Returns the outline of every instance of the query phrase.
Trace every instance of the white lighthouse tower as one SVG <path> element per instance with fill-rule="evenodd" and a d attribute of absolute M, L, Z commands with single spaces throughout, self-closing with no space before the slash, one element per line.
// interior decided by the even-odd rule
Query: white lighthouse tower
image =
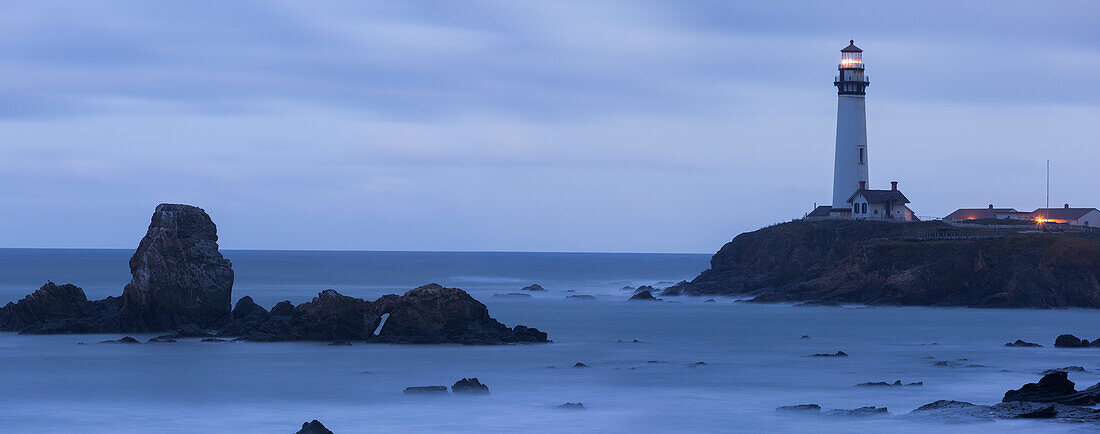
<path fill-rule="evenodd" d="M 866 188 L 868 177 L 868 161 L 866 131 L 865 92 L 869 82 L 865 74 L 862 59 L 862 50 L 854 45 L 854 41 L 850 41 L 850 45 L 841 50 L 842 56 L 838 68 L 839 72 L 834 81 L 838 91 L 838 101 L 832 206 L 831 216 L 840 217 L 851 215 L 852 210 L 846 202 L 857 189 Z"/>

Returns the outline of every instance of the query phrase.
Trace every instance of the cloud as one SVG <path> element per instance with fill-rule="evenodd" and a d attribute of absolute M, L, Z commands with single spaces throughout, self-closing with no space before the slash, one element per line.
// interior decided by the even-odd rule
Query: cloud
<path fill-rule="evenodd" d="M 1038 5 L 1026 2 L 905 4 L 856 1 L 844 8 L 821 2 L 759 3 L 646 1 L 474 2 L 144 2 L 14 1 L 0 6 L 0 183 L 0 203 L 19 227 L 37 228 L 0 241 L 5 246 L 131 246 L 132 234 L 156 202 L 183 201 L 202 205 L 218 217 L 228 247 L 482 250 L 708 251 L 738 232 L 798 216 L 829 195 L 835 103 L 831 81 L 838 51 L 850 37 L 865 49 L 872 85 L 868 102 L 872 184 L 899 178 L 921 215 L 994 200 L 1027 209 L 1038 197 L 1027 179 L 1036 161 L 1057 160 L 1059 195 L 1083 204 L 1100 181 L 1089 180 L 1100 94 L 1094 80 L 1100 65 L 1097 5 L 1085 2 Z M 87 227 L 73 226 L 73 213 L 87 215 Z M 276 238 L 290 224 L 295 234 Z"/>

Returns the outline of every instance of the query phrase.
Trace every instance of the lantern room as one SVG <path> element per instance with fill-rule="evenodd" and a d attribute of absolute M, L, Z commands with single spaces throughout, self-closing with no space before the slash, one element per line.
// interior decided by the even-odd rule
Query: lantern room
<path fill-rule="evenodd" d="M 863 69 L 862 56 L 862 50 L 854 45 L 854 40 L 850 40 L 850 45 L 841 50 L 842 56 L 838 69 L 855 69 L 853 68 Z"/>
<path fill-rule="evenodd" d="M 866 88 L 869 84 L 869 78 L 865 75 L 864 66 L 862 59 L 862 50 L 854 45 L 854 40 L 850 40 L 850 45 L 841 50 L 842 55 L 840 64 L 838 66 L 839 72 L 835 78 L 834 83 L 838 90 L 838 94 L 843 95 L 855 95 L 860 96 L 865 95 Z"/>

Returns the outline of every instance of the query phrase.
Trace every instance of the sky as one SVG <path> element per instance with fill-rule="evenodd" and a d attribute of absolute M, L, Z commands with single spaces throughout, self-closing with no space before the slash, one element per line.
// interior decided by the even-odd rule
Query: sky
<path fill-rule="evenodd" d="M 15 0 L 0 4 L 0 247 L 135 248 L 158 202 L 187 203 L 204 208 L 218 224 L 221 248 L 243 249 L 663 252 L 712 252 L 737 234 L 795 218 L 830 200 L 837 97 L 832 82 L 841 49 L 852 39 L 862 48 L 870 82 L 867 98 L 870 187 L 885 188 L 896 179 L 918 216 L 942 216 L 960 207 L 1006 206 L 1029 211 L 1045 203 L 1046 160 L 1051 160 L 1050 203 L 1100 208 L 1100 3 L 1083 1 L 771 2 L 683 1 L 190 1 L 184 2 Z"/>

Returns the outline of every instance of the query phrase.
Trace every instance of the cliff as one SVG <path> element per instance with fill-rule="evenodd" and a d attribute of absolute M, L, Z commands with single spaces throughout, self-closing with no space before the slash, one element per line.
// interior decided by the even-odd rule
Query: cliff
<path fill-rule="evenodd" d="M 664 295 L 737 295 L 763 302 L 804 301 L 899 305 L 965 306 L 975 307 L 1100 307 L 1100 235 L 1085 233 L 1048 233 L 1014 234 L 1000 238 L 930 241 L 910 241 L 915 233 L 958 233 L 963 231 L 940 222 L 898 223 L 858 221 L 794 221 L 739 235 L 725 245 L 712 258 L 710 267 L 690 282 L 683 282 L 665 290 Z"/>

